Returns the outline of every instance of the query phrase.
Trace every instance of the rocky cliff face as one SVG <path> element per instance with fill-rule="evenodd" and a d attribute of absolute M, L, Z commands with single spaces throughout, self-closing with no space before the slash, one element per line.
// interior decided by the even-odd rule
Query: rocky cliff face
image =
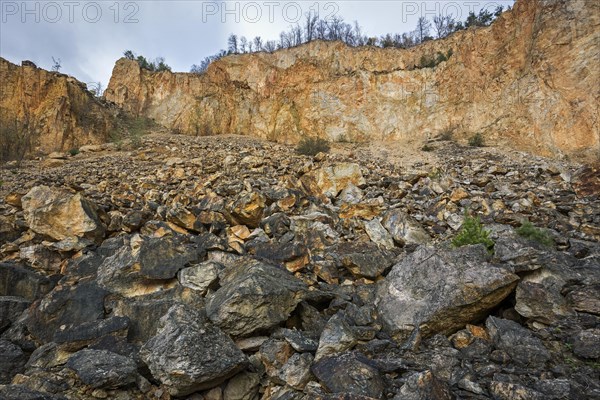
<path fill-rule="evenodd" d="M 104 143 L 115 122 L 115 110 L 95 98 L 86 88 L 84 84 L 67 75 L 51 72 L 38 68 L 32 63 L 26 63 L 22 66 L 18 66 L 0 57 L 0 124 L 2 128 L 2 151 L 8 153 L 15 151 L 39 151 L 47 153 L 52 151 L 65 150 L 85 144 Z M 21 142 L 19 150 L 14 148 L 17 141 Z M 13 147 L 6 147 L 12 143 Z"/>
<path fill-rule="evenodd" d="M 106 95 L 108 99 L 137 114 L 152 117 L 165 126 L 190 134 L 233 133 L 250 135 L 291 143 L 306 135 L 326 137 L 332 140 L 423 140 L 450 130 L 464 137 L 480 132 L 491 143 L 504 143 L 517 148 L 545 155 L 598 155 L 600 146 L 598 112 L 600 74 L 597 59 L 600 18 L 600 3 L 582 0 L 519 0 L 512 11 L 505 13 L 490 27 L 459 32 L 446 39 L 426 43 L 410 50 L 348 47 L 341 43 L 317 42 L 277 52 L 230 56 L 212 64 L 202 76 L 184 73 L 151 73 L 140 69 L 135 62 L 122 59 L 117 62 Z M 421 57 L 432 58 L 440 52 L 447 55 L 450 50 L 452 54 L 449 60 L 431 68 L 419 68 Z"/>

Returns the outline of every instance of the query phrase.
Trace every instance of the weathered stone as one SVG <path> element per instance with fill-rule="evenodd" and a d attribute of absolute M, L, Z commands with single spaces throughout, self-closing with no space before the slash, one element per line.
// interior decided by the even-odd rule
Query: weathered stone
<path fill-rule="evenodd" d="M 201 294 L 205 294 L 207 290 L 217 282 L 219 272 L 224 269 L 224 266 L 216 262 L 211 261 L 208 261 L 180 270 L 178 274 L 178 279 L 180 284 L 185 287 L 201 292 Z"/>
<path fill-rule="evenodd" d="M 112 317 L 95 321 L 85 322 L 79 325 L 63 329 L 59 328 L 54 335 L 53 342 L 54 342 L 72 351 L 78 350 L 91 344 L 108 335 L 117 337 L 126 338 L 129 325 L 129 319 L 125 317 Z"/>
<path fill-rule="evenodd" d="M 328 392 L 333 393 L 346 393 L 365 396 L 377 399 L 382 399 L 384 388 L 384 382 L 378 370 L 369 364 L 369 360 L 359 353 L 347 353 L 339 356 L 324 358 L 313 364 L 312 371 L 319 381 Z"/>
<path fill-rule="evenodd" d="M 85 384 L 95 388 L 103 388 L 112 389 L 130 385 L 136 381 L 137 369 L 136 363 L 132 359 L 104 350 L 94 350 L 84 349 L 74 354 L 66 364 L 67 367 L 74 370 L 81 381 Z"/>
<path fill-rule="evenodd" d="M 98 269 L 98 283 L 108 290 L 130 297 L 165 290 L 174 284 L 168 281 L 174 278 L 179 270 L 197 261 L 199 257 L 197 249 L 190 244 L 185 243 L 183 239 L 178 236 L 148 237 L 140 235 L 133 235 L 125 246 L 121 247 L 114 255 L 105 259 Z"/>
<path fill-rule="evenodd" d="M 371 241 L 387 249 L 391 249 L 395 247 L 393 239 L 389 232 L 382 226 L 378 219 L 373 219 L 370 221 L 365 223 L 365 230 Z"/>
<path fill-rule="evenodd" d="M 391 235 L 396 243 L 401 246 L 416 244 L 418 245 L 427 243 L 431 241 L 430 237 L 420 225 L 413 219 L 400 210 L 394 209 L 396 210 L 390 210 L 383 215 L 382 224 Z"/>
<path fill-rule="evenodd" d="M 218 385 L 244 368 L 248 365 L 248 361 L 244 355 L 235 345 L 233 341 L 198 312 L 181 305 L 176 305 L 171 308 L 166 315 L 161 318 L 158 333 L 141 348 L 140 355 L 149 368 L 155 378 L 159 379 L 168 389 L 173 396 L 184 396 L 199 390 L 211 388 Z"/>
<path fill-rule="evenodd" d="M 238 196 L 229 207 L 232 219 L 235 224 L 247 225 L 252 228 L 258 227 L 262 219 L 265 206 L 265 198 L 261 193 L 255 192 L 243 193 Z"/>
<path fill-rule="evenodd" d="M 13 296 L 0 296 L 0 333 L 1 333 L 20 317 L 19 316 L 30 306 L 31 302 L 21 297 Z"/>
<path fill-rule="evenodd" d="M 209 298 L 206 307 L 209 318 L 223 330 L 233 336 L 247 336 L 255 332 L 271 328 L 286 320 L 299 302 L 303 299 L 306 288 L 305 284 L 285 271 L 275 267 L 252 260 L 244 260 L 240 266 L 236 267 L 230 278 L 221 283 L 222 287 Z"/>
<path fill-rule="evenodd" d="M 66 400 L 66 398 L 59 395 L 55 395 L 38 391 L 26 387 L 26 386 L 18 384 L 13 384 L 11 385 L 7 385 L 0 387 L 0 397 L 4 400 Z"/>
<path fill-rule="evenodd" d="M 390 273 L 378 289 L 376 304 L 380 316 L 386 328 L 394 337 L 406 339 L 416 327 L 426 336 L 439 332 L 450 333 L 483 316 L 512 292 L 519 277 L 503 269 L 491 266 L 487 261 L 487 253 L 484 246 L 465 246 L 455 250 L 443 250 L 422 246 L 393 267 Z"/>
<path fill-rule="evenodd" d="M 314 196 L 322 196 L 330 198 L 334 198 L 345 188 L 350 184 L 357 186 L 365 185 L 365 181 L 358 164 L 343 163 L 345 164 L 338 164 L 328 167 L 317 169 L 306 174 L 301 177 L 301 181 L 304 188 L 308 193 Z"/>
<path fill-rule="evenodd" d="M 343 314 L 339 312 L 330 318 L 324 328 L 320 338 L 318 347 L 315 358 L 317 361 L 325 357 L 335 356 L 352 349 L 358 342 L 352 330 Z"/>
<path fill-rule="evenodd" d="M 279 374 L 280 379 L 288 385 L 297 390 L 303 390 L 311 379 L 312 375 L 310 368 L 313 361 L 313 356 L 309 353 L 305 353 L 301 354 L 297 353 L 292 355 L 283 366 Z"/>
<path fill-rule="evenodd" d="M 399 392 L 394 398 L 394 400 L 450 400 L 454 398 L 449 389 L 446 383 L 437 379 L 431 371 L 423 371 L 425 372 L 416 373 L 410 376 L 402 387 Z"/>
<path fill-rule="evenodd" d="M 492 340 L 497 348 L 506 352 L 515 363 L 526 366 L 541 366 L 550 359 L 550 354 L 541 341 L 541 340 L 533 336 L 532 332 L 513 321 L 497 318 L 490 316 L 486 321 L 486 326 Z"/>
<path fill-rule="evenodd" d="M 600 329 L 596 328 L 597 329 L 588 329 L 577 333 L 573 338 L 573 345 L 572 347 L 573 351 L 577 356 L 590 359 L 596 359 L 600 358 Z"/>
<path fill-rule="evenodd" d="M 338 264 L 346 268 L 356 277 L 365 277 L 370 279 L 374 279 L 378 277 L 392 266 L 395 258 L 395 254 L 380 248 L 373 243 L 355 243 L 350 242 L 339 244 L 331 249 L 333 253 L 332 256 L 338 260 Z"/>
<path fill-rule="evenodd" d="M 0 339 L 0 385 L 10 383 L 13 377 L 17 374 L 22 372 L 27 361 L 27 356 L 20 347 L 6 340 Z"/>
<path fill-rule="evenodd" d="M 258 393 L 260 386 L 260 377 L 257 373 L 247 372 L 242 372 L 229 380 L 223 391 L 223 398 L 229 400 L 253 400 Z"/>
<path fill-rule="evenodd" d="M 546 397 L 542 394 L 532 389 L 519 384 L 499 381 L 492 381 L 490 384 L 490 392 L 494 397 L 495 399 L 504 400 L 541 400 Z"/>
<path fill-rule="evenodd" d="M 56 240 L 62 240 L 73 237 L 81 237 L 99 241 L 103 238 L 105 230 L 96 213 L 96 206 L 80 194 L 70 194 L 63 191 L 45 186 L 37 186 L 32 189 L 22 198 L 22 202 L 25 219 L 32 230 L 36 232 L 50 237 Z"/>
<path fill-rule="evenodd" d="M 45 276 L 27 268 L 22 267 L 18 265 L 10 263 L 0 263 L 0 296 L 16 296 L 24 298 L 29 301 L 33 301 L 41 297 L 54 288 L 55 282 Z"/>

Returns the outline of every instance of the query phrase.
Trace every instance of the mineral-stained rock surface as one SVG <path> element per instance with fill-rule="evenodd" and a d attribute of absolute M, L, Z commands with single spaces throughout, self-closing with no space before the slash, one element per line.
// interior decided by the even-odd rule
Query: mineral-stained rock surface
<path fill-rule="evenodd" d="M 26 161 L 20 166 L 1 166 L 0 211 L 0 257 L 0 398 L 14 399 L 278 399 L 570 399 L 575 400 L 600 397 L 597 369 L 600 316 L 600 202 L 595 193 L 583 193 L 571 178 L 583 167 L 576 163 L 537 157 L 500 148 L 471 148 L 452 141 L 431 141 L 432 151 L 425 153 L 399 145 L 333 144 L 331 153 L 310 157 L 296 154 L 294 147 L 241 136 L 190 137 L 183 135 L 152 134 L 142 137 L 139 144 L 118 150 L 107 146 L 67 159 L 53 169 L 39 168 L 43 160 Z M 483 246 L 452 247 L 451 242 L 463 222 L 465 210 L 479 217 L 496 245 L 489 253 Z M 523 220 L 548 230 L 546 244 L 516 234 Z M 321 173 L 337 179 L 335 186 L 312 184 Z"/>
<path fill-rule="evenodd" d="M 282 142 L 296 142 L 306 135 L 323 137 L 332 140 L 370 141 L 374 140 L 405 141 L 416 136 L 423 140 L 451 131 L 465 138 L 480 132 L 488 142 L 504 143 L 514 148 L 547 155 L 552 154 L 586 155 L 596 159 L 600 153 L 599 117 L 597 104 L 600 100 L 600 72 L 597 60 L 600 3 L 588 0 L 519 0 L 489 28 L 460 31 L 443 40 L 430 41 L 409 50 L 365 46 L 354 48 L 339 42 L 318 41 L 273 53 L 263 52 L 225 57 L 212 64 L 204 75 L 165 72 L 153 73 L 141 69 L 134 60 L 121 59 L 116 64 L 105 96 L 131 113 L 151 117 L 167 127 L 192 135 L 198 135 L 206 132 L 247 134 Z M 434 68 L 420 68 L 420 59 L 436 57 L 438 53 L 451 54 L 450 59 Z"/>

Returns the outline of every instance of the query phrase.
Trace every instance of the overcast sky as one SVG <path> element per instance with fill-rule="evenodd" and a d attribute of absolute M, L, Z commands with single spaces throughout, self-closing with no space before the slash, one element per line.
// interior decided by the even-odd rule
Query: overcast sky
<path fill-rule="evenodd" d="M 372 37 L 388 33 L 400 33 L 414 30 L 417 18 L 423 15 L 431 19 L 436 13 L 451 14 L 463 21 L 471 9 L 478 11 L 482 8 L 494 9 L 499 5 L 513 5 L 513 0 L 410 1 L 406 0 L 362 1 L 355 0 L 343 1 L 202 1 L 198 0 L 176 1 L 159 0 L 127 1 L 85 1 L 69 0 L 47 1 L 0 0 L 0 56 L 18 64 L 23 60 L 31 60 L 42 68 L 51 69 L 53 57 L 61 60 L 62 72 L 72 75 L 86 83 L 101 81 L 106 87 L 115 62 L 128 48 L 151 59 L 162 55 L 174 71 L 189 71 L 190 66 L 226 47 L 227 36 L 232 33 L 248 37 L 261 36 L 263 40 L 278 39 L 280 31 L 287 29 L 309 11 L 318 11 L 322 18 L 335 15 L 343 17 L 346 22 L 358 21 L 365 33 Z"/>

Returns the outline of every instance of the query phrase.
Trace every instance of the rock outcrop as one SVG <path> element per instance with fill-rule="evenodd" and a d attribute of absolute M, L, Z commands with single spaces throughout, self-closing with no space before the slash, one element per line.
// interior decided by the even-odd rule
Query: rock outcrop
<path fill-rule="evenodd" d="M 422 141 L 449 131 L 463 137 L 481 133 L 489 143 L 505 144 L 514 148 L 544 155 L 586 155 L 596 158 L 600 155 L 599 113 L 597 105 L 600 100 L 600 72 L 597 60 L 600 6 L 598 2 L 583 0 L 518 0 L 511 11 L 504 13 L 491 27 L 458 32 L 443 40 L 432 41 L 408 50 L 366 47 L 352 48 L 338 42 L 315 42 L 281 51 L 229 56 L 214 62 L 203 75 L 164 72 L 153 73 L 140 69 L 137 62 L 123 59 L 117 62 L 105 96 L 133 114 L 150 117 L 166 127 L 192 135 L 236 133 L 285 142 L 297 142 L 302 136 L 318 136 L 333 140 L 368 141 L 379 140 Z M 449 60 L 431 68 L 420 68 L 422 58 L 434 58 L 438 53 L 451 54 Z"/>
<path fill-rule="evenodd" d="M 0 125 L 1 129 L 0 148 L 3 158 L 8 159 L 12 153 L 26 153 L 35 152 L 50 153 L 54 151 L 64 151 L 84 145 L 104 143 L 116 122 L 117 109 L 98 99 L 87 89 L 86 85 L 72 77 L 56 72 L 51 72 L 37 67 L 32 63 L 24 62 L 22 66 L 18 66 L 0 57 Z"/>

